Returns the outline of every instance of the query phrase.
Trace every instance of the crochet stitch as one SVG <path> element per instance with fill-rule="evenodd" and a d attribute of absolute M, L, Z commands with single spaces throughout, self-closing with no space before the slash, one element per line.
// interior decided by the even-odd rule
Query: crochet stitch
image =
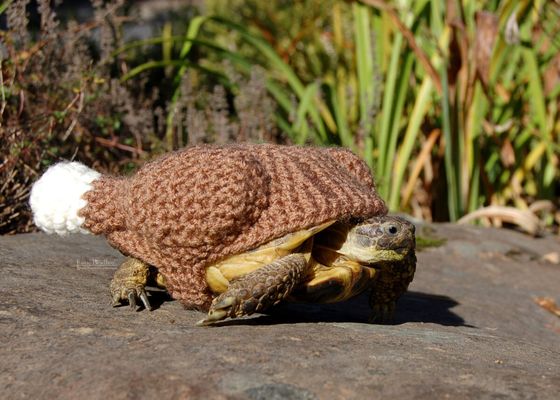
<path fill-rule="evenodd" d="M 372 176 L 366 164 L 350 151 L 343 149 L 269 145 L 232 145 L 223 147 L 207 146 L 190 147 L 164 156 L 147 164 L 131 177 L 102 176 L 91 183 L 92 188 L 83 195 L 88 204 L 78 214 L 85 219 L 82 227 L 96 234 L 104 234 L 111 245 L 124 253 L 155 266 L 165 276 L 167 287 L 172 296 L 189 308 L 207 309 L 212 297 L 205 280 L 205 267 L 230 255 L 242 253 L 291 232 L 311 227 L 331 220 L 358 219 L 387 214 L 386 206 L 376 192 Z"/>

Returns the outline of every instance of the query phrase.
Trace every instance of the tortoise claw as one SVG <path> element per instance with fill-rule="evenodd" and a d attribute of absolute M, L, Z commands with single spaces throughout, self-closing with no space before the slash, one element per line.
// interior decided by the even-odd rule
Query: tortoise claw
<path fill-rule="evenodd" d="M 219 297 L 215 300 L 219 300 L 214 304 L 213 303 L 205 319 L 200 320 L 195 324 L 198 326 L 207 326 L 220 321 L 226 318 L 230 315 L 231 310 L 237 303 L 237 299 L 231 296 L 229 297 L 221 298 Z"/>
<path fill-rule="evenodd" d="M 127 294 L 128 301 L 131 309 L 135 310 L 136 308 L 136 293 L 133 291 L 135 290 L 129 290 Z"/>
<path fill-rule="evenodd" d="M 153 308 L 150 303 L 149 298 L 146 291 L 144 287 L 134 287 L 132 288 L 121 288 L 117 291 L 113 290 L 112 297 L 112 306 L 117 307 L 122 306 L 124 301 L 125 303 L 127 300 L 129 305 L 132 310 L 136 310 L 138 305 L 138 301 L 140 300 L 141 304 L 148 310 L 152 312 Z"/>
<path fill-rule="evenodd" d="M 139 260 L 130 258 L 125 261 L 115 273 L 110 285 L 112 304 L 115 307 L 127 302 L 132 310 L 136 310 L 140 302 L 146 309 L 151 311 L 153 309 L 151 305 L 145 288 L 148 283 L 150 271 L 148 265 Z"/>
<path fill-rule="evenodd" d="M 144 306 L 147 310 L 152 311 L 153 309 L 153 308 L 150 303 L 146 292 L 144 288 L 143 287 L 139 294 L 139 297 L 142 302 Z"/>

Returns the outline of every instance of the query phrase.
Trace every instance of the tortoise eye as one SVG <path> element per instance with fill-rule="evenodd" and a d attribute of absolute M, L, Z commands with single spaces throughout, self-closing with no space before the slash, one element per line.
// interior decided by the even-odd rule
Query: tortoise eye
<path fill-rule="evenodd" d="M 386 229 L 387 233 L 391 234 L 392 235 L 396 235 L 398 233 L 398 229 L 397 226 L 393 225 L 389 225 Z"/>

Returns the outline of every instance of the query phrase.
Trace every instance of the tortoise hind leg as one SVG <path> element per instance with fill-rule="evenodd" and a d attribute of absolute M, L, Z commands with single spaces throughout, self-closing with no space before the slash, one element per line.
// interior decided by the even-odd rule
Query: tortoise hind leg
<path fill-rule="evenodd" d="M 226 291 L 214 299 L 206 318 L 198 322 L 197 325 L 209 325 L 229 317 L 239 317 L 262 311 L 271 306 L 275 305 L 290 295 L 293 290 L 306 276 L 308 267 L 308 260 L 304 254 L 296 253 L 280 258 L 269 264 L 232 281 Z"/>
<path fill-rule="evenodd" d="M 154 284 L 155 286 L 164 287 L 164 281 L 163 276 L 158 273 L 156 269 L 137 259 L 133 258 L 127 258 L 115 272 L 112 280 L 110 284 L 110 290 L 113 307 L 120 306 L 122 302 L 128 302 L 132 309 L 136 309 L 137 303 L 139 299 L 146 308 L 151 311 L 152 307 L 148 298 L 145 287 Z"/>

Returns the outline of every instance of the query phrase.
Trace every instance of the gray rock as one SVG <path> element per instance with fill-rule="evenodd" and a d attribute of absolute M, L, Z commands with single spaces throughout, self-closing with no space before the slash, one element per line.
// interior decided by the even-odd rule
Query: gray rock
<path fill-rule="evenodd" d="M 108 293 L 108 281 L 123 257 L 96 236 L 51 237 L 39 233 L 0 238 L 0 341 L 0 391 L 2 398 L 122 399 L 135 398 L 343 399 L 384 398 L 471 398 L 554 399 L 560 392 L 560 319 L 534 303 L 535 296 L 552 296 L 559 302 L 560 266 L 541 262 L 541 255 L 560 249 L 559 237 L 533 239 L 514 231 L 435 225 L 436 234 L 448 239 L 446 245 L 419 253 L 417 275 L 408 293 L 400 300 L 394 325 L 371 325 L 366 323 L 369 312 L 365 295 L 342 304 L 322 305 L 288 304 L 277 307 L 266 314 L 203 329 L 193 325 L 203 314 L 187 310 L 157 292 L 152 299 L 158 307 L 154 312 L 133 312 L 127 307 L 111 308 Z"/>

